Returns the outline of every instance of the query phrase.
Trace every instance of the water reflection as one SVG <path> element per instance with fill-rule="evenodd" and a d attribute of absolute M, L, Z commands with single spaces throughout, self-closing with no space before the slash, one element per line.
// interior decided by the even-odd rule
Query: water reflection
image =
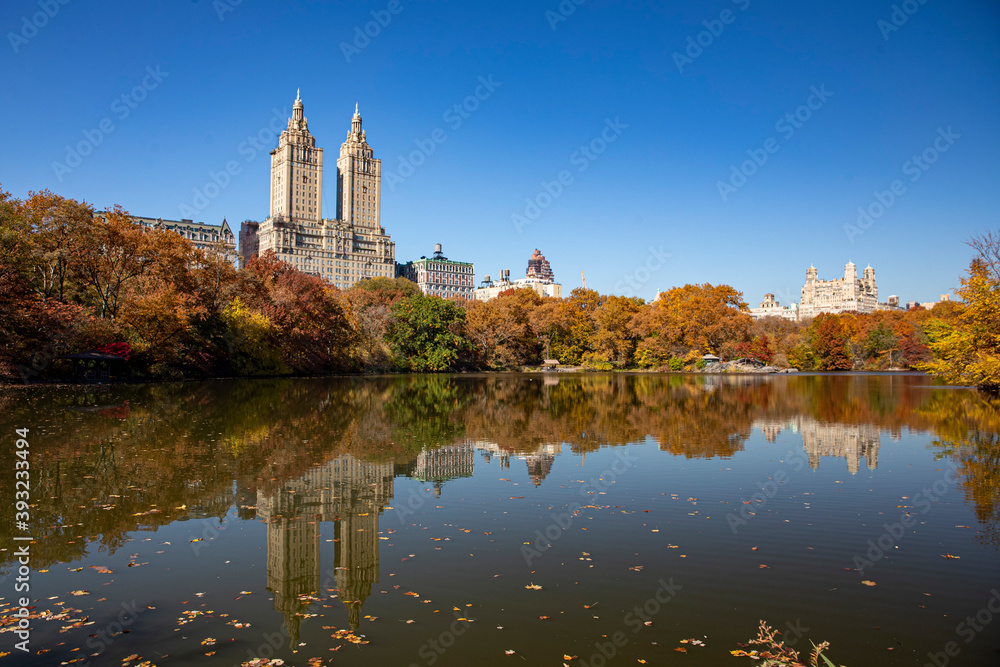
<path fill-rule="evenodd" d="M 304 380 L 245 381 L 145 386 L 16 389 L 0 394 L 0 420 L 6 433 L 29 425 L 32 443 L 34 566 L 82 559 L 91 540 L 112 553 L 135 531 L 151 530 L 174 521 L 224 516 L 233 504 L 234 481 L 240 517 L 257 516 L 268 524 L 268 582 L 293 631 L 298 596 L 321 589 L 323 570 L 319 561 L 319 522 L 335 522 L 335 580 L 354 626 L 378 573 L 378 515 L 393 496 L 393 478 L 403 474 L 431 484 L 438 492 L 451 479 L 471 476 L 477 454 L 510 465 L 513 456 L 524 462 L 535 485 L 542 485 L 564 443 L 576 454 L 651 438 L 668 454 L 690 458 L 731 457 L 742 451 L 755 428 L 772 442 L 784 432 L 800 440 L 813 468 L 826 456 L 844 459 L 850 473 L 878 467 L 882 430 L 897 438 L 903 429 L 933 432 L 939 452 L 959 463 L 966 500 L 975 506 L 989 542 L 999 545 L 997 526 L 1000 515 L 1000 403 L 969 391 L 933 387 L 921 376 L 686 377 L 641 374 L 563 376 L 555 383 L 531 376 L 430 376 Z M 0 504 L 13 505 L 13 487 L 0 486 Z M 0 534 L 10 539 L 13 526 L 3 521 Z M 0 557 L 9 566 L 10 551 Z"/>
<path fill-rule="evenodd" d="M 823 423 L 807 416 L 801 416 L 782 422 L 771 420 L 758 420 L 754 422 L 754 427 L 759 429 L 767 441 L 774 443 L 784 429 L 800 435 L 810 467 L 814 470 L 818 469 L 823 457 L 843 458 L 846 462 L 848 471 L 853 475 L 859 472 L 862 459 L 869 470 L 877 469 L 881 437 L 881 430 L 874 424 L 836 424 Z M 895 431 L 890 437 L 899 439 L 899 432 Z"/>
<path fill-rule="evenodd" d="M 320 522 L 333 522 L 335 527 L 333 576 L 340 600 L 347 608 L 350 627 L 356 630 L 360 622 L 362 605 L 370 595 L 372 583 L 378 583 L 378 540 L 380 515 L 394 494 L 395 465 L 391 463 L 374 463 L 343 455 L 311 469 L 303 475 L 268 492 L 258 492 L 257 514 L 267 525 L 267 587 L 274 595 L 275 609 L 283 613 L 292 646 L 298 642 L 301 604 L 299 596 L 310 596 L 329 588 L 329 578 L 321 587 L 320 538 Z"/>

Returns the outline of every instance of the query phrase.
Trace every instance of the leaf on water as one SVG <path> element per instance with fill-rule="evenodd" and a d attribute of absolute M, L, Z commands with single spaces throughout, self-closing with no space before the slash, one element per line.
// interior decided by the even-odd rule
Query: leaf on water
<path fill-rule="evenodd" d="M 543 586 L 532 584 L 534 583 L 529 583 L 529 585 L 526 585 L 525 588 L 531 590 L 541 590 Z"/>
<path fill-rule="evenodd" d="M 862 580 L 861 583 L 869 587 L 876 586 L 876 582 L 869 580 Z"/>

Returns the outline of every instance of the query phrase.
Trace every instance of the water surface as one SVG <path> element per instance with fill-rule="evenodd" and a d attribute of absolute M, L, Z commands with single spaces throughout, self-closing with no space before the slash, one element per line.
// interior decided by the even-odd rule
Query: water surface
<path fill-rule="evenodd" d="M 27 532 L 3 520 L 2 641 L 0 661 L 29 665 L 137 663 L 235 665 L 256 657 L 285 659 L 286 664 L 387 665 L 562 665 L 634 664 L 671 665 L 756 664 L 730 655 L 766 620 L 799 650 L 828 639 L 832 659 L 844 665 L 925 665 L 935 653 L 952 665 L 998 665 L 1000 600 L 1000 446 L 1000 405 L 969 390 L 937 387 L 920 375 L 733 377 L 555 374 L 270 380 L 76 388 L 15 388 L 0 392 L 3 458 L 13 479 L 15 428 L 29 428 L 32 508 Z M 14 650 L 15 536 L 31 534 L 31 655 Z M 5 480 L 2 507 L 14 508 L 14 487 Z"/>

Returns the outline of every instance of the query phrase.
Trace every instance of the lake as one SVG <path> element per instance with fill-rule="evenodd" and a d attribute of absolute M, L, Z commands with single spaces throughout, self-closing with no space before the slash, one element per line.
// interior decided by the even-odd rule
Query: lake
<path fill-rule="evenodd" d="M 31 665 L 238 665 L 254 659 L 283 659 L 287 665 L 752 665 L 760 662 L 738 656 L 763 619 L 805 657 L 814 642 L 829 641 L 828 657 L 841 665 L 992 665 L 1000 663 L 1000 402 L 967 389 L 936 386 L 924 375 L 701 376 L 648 374 L 514 374 L 218 381 L 174 384 L 0 389 L 4 477 L 0 595 L 0 663 Z M 27 458 L 30 496 L 26 526 L 15 524 L 15 466 Z M 28 654 L 17 649 L 18 581 L 30 587 Z M 28 551 L 30 573 L 18 572 L 17 550 Z M 28 429 L 20 450 L 16 429 Z"/>

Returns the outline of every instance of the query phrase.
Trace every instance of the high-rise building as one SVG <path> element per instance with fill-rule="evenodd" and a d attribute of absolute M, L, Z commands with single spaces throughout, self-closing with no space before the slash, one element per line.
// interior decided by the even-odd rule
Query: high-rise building
<path fill-rule="evenodd" d="M 450 260 L 443 255 L 441 244 L 435 244 L 435 253 L 431 258 L 423 257 L 397 266 L 397 275 L 415 282 L 424 294 L 448 298 L 459 298 L 472 299 L 475 279 L 474 274 L 474 264 Z"/>
<path fill-rule="evenodd" d="M 543 254 L 536 248 L 529 259 L 526 275 L 527 278 L 534 278 L 544 282 L 554 282 L 554 274 L 549 263 L 545 258 Z"/>
<path fill-rule="evenodd" d="M 244 269 L 249 259 L 259 254 L 259 239 L 258 234 L 259 222 L 247 220 L 241 224 L 239 235 L 239 267 Z"/>
<path fill-rule="evenodd" d="M 270 215 L 257 227 L 255 235 L 248 229 L 248 245 L 257 244 L 257 253 L 273 251 L 278 258 L 309 274 L 320 276 L 345 289 L 362 279 L 381 276 L 391 278 L 395 276 L 395 249 L 390 237 L 380 225 L 380 185 L 381 161 L 374 158 L 363 128 L 357 105 L 346 140 L 342 145 L 337 163 L 337 218 L 323 218 L 323 150 L 309 130 L 301 96 L 297 95 L 287 127 L 280 135 L 277 147 L 271 153 Z"/>
<path fill-rule="evenodd" d="M 492 280 L 490 275 L 485 276 L 483 281 L 475 291 L 475 299 L 487 301 L 497 297 L 501 293 L 507 290 L 524 288 L 531 289 L 543 297 L 562 298 L 562 286 L 555 282 L 553 272 L 549 263 L 537 248 L 529 258 L 525 278 L 511 280 L 509 268 L 501 270 L 499 280 Z"/>

